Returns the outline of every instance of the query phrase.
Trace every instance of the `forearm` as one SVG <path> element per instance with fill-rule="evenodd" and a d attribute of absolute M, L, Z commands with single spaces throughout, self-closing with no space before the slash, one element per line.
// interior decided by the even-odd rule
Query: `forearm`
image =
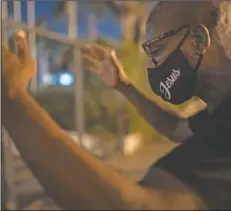
<path fill-rule="evenodd" d="M 107 167 L 99 160 L 94 158 L 86 151 L 78 146 L 76 146 L 69 136 L 64 132 L 51 120 L 49 116 L 33 99 L 29 94 L 23 94 L 16 99 L 2 98 L 2 109 L 3 123 L 19 150 L 23 159 L 50 196 L 64 209 L 128 209 L 130 205 L 126 201 L 129 194 L 128 188 L 124 187 L 131 187 L 139 195 L 140 188 L 134 184 L 129 180 L 117 173 L 114 169 Z"/>
<path fill-rule="evenodd" d="M 183 141 L 185 137 L 191 135 L 191 132 L 188 126 L 187 120 L 184 120 L 176 116 L 175 116 L 169 112 L 162 109 L 161 106 L 149 98 L 143 93 L 139 90 L 138 90 L 134 84 L 130 83 L 125 83 L 121 82 L 116 86 L 116 90 L 120 92 L 134 105 L 137 110 L 152 127 L 156 129 L 161 133 L 166 136 L 170 139 L 175 142 Z"/>
<path fill-rule="evenodd" d="M 95 209 L 100 210 L 105 209 L 112 210 L 119 209 L 117 210 L 152 209 L 162 210 L 174 208 L 179 209 L 183 207 L 180 205 L 176 207 L 175 200 L 182 200 L 185 196 L 180 196 L 176 193 L 172 194 L 167 192 L 166 197 L 174 201 L 166 204 L 166 199 L 159 190 L 152 189 L 151 191 L 142 188 L 116 171 L 90 155 L 87 151 L 74 144 L 70 137 L 66 134 L 51 120 L 49 116 L 33 99 L 29 94 L 23 94 L 16 99 L 2 98 L 3 118 L 3 123 L 19 150 L 23 159 L 41 184 L 47 192 L 56 202 L 62 209 Z"/>

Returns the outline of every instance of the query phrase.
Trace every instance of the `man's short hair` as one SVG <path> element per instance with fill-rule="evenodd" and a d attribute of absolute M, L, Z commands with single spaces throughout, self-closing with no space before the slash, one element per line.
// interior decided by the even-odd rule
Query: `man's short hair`
<path fill-rule="evenodd" d="M 203 24 L 207 27 L 212 35 L 212 39 L 216 40 L 218 44 L 223 47 L 228 57 L 231 59 L 231 2 L 225 1 L 221 1 L 217 2 L 213 1 L 160 1 L 157 5 L 150 14 L 150 15 L 147 21 L 147 30 L 151 30 L 156 25 L 161 24 L 165 24 L 166 19 L 165 21 L 164 17 L 167 12 L 173 14 L 171 19 L 166 20 L 172 22 L 173 28 L 185 24 L 190 23 L 194 24 L 198 23 Z M 160 13 L 162 17 L 158 18 L 158 16 Z"/>

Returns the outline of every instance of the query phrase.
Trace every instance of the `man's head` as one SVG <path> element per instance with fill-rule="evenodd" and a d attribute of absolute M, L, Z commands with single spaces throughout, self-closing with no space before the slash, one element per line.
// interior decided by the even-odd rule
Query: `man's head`
<path fill-rule="evenodd" d="M 198 61 L 198 55 L 203 54 L 203 60 L 198 70 L 198 75 L 196 87 L 196 95 L 201 97 L 209 106 L 215 102 L 216 100 L 218 104 L 231 88 L 231 3 L 225 2 L 215 3 L 211 1 L 164 1 L 158 3 L 148 18 L 146 29 L 148 39 L 152 39 L 154 37 L 186 24 L 192 25 L 189 35 L 186 38 L 181 48 L 182 51 L 194 68 Z M 174 35 L 161 40 L 154 45 L 152 57 L 159 63 L 163 63 L 176 48 L 187 32 L 187 27 Z M 155 66 L 152 62 L 148 66 Z"/>

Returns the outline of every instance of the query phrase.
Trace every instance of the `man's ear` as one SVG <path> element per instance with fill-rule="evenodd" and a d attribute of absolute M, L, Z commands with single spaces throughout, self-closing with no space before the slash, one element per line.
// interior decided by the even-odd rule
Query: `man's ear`
<path fill-rule="evenodd" d="M 192 38 L 196 45 L 197 55 L 202 55 L 207 51 L 209 47 L 211 42 L 210 35 L 209 31 L 208 31 L 207 27 L 202 24 L 195 24 L 197 25 L 193 25 L 190 31 L 190 34 L 191 40 Z"/>

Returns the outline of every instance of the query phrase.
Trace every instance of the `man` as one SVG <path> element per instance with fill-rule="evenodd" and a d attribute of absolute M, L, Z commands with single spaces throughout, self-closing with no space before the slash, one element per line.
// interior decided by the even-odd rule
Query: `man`
<path fill-rule="evenodd" d="M 219 6 L 209 2 L 198 1 L 196 2 L 191 1 L 185 2 L 169 2 L 168 1 L 158 3 L 157 7 L 153 10 L 147 22 L 147 34 L 148 40 L 165 33 L 176 29 L 181 26 L 188 24 L 195 24 L 191 28 L 191 32 L 187 37 L 180 47 L 192 66 L 196 68 L 197 63 L 200 59 L 199 54 L 203 54 L 201 65 L 197 65 L 199 70 L 195 71 L 197 79 L 191 87 L 195 87 L 195 92 L 190 94 L 191 96 L 185 102 L 194 96 L 199 96 L 202 100 L 195 99 L 191 100 L 192 107 L 198 108 L 188 115 L 170 112 L 167 104 L 155 97 L 147 97 L 126 75 L 121 64 L 117 58 L 114 51 L 111 57 L 101 49 L 96 46 L 89 46 L 82 50 L 90 55 L 92 60 L 87 60 L 88 67 L 103 80 L 107 85 L 115 88 L 128 98 L 128 99 L 152 127 L 157 129 L 163 134 L 168 137 L 173 141 L 179 142 L 191 135 L 193 131 L 188 127 L 188 121 L 185 119 L 202 110 L 207 106 L 208 111 L 212 113 L 216 107 L 220 104 L 231 88 L 229 83 L 230 73 L 228 66 L 230 65 L 229 55 L 230 23 L 222 21 L 229 14 L 226 8 L 229 3 L 225 2 Z M 156 42 L 152 47 L 153 52 L 149 62 L 148 69 L 154 68 L 155 64 L 152 60 L 154 59 L 161 64 L 175 50 L 189 28 L 186 27 L 181 30 Z M 149 75 L 150 80 L 159 77 L 158 74 L 153 76 Z M 181 86 L 177 86 L 177 93 L 182 92 Z M 96 59 L 100 59 L 104 61 L 97 64 Z M 114 67 L 110 61 L 111 58 L 116 64 Z M 156 71 L 148 71 L 143 73 L 146 74 Z M 179 83 L 183 80 L 180 76 Z M 159 86 L 160 81 L 157 81 L 157 86 Z M 209 33 L 213 33 L 211 38 Z M 190 71 L 186 73 L 190 76 Z M 153 83 L 149 83 L 152 88 Z M 159 95 L 156 90 L 155 94 Z"/>
<path fill-rule="evenodd" d="M 188 189 L 185 185 L 181 185 L 177 190 L 173 187 L 169 190 L 153 188 L 151 190 L 140 186 L 122 175 L 117 171 L 91 155 L 90 153 L 74 143 L 70 136 L 58 126 L 33 98 L 27 90 L 28 84 L 36 72 L 36 68 L 23 32 L 19 31 L 16 35 L 17 54 L 9 52 L 4 45 L 2 48 L 2 116 L 3 124 L 9 133 L 19 151 L 22 158 L 40 183 L 48 195 L 52 197 L 57 204 L 64 210 L 125 210 L 150 209 L 148 210 L 185 209 L 194 209 L 199 210 L 205 206 L 196 194 Z"/>
<path fill-rule="evenodd" d="M 216 97 L 220 96 L 222 104 L 213 113 L 207 125 L 184 143 L 156 163 L 140 183 L 143 187 L 137 185 L 95 159 L 88 153 L 82 149 L 71 144 L 70 139 L 49 117 L 36 103 L 26 90 L 28 83 L 34 73 L 33 63 L 24 39 L 19 38 L 17 43 L 19 48 L 19 57 L 10 53 L 3 47 L 3 82 L 2 93 L 3 123 L 9 132 L 20 151 L 21 155 L 37 178 L 47 191 L 61 207 L 69 209 L 160 209 L 196 209 L 200 210 L 206 207 L 212 209 L 230 209 L 230 178 L 227 173 L 230 169 L 230 150 L 229 133 L 231 129 L 229 109 L 231 105 L 230 98 L 226 99 L 229 88 L 225 86 Z M 214 55 L 213 61 L 224 59 L 218 64 L 208 65 L 209 70 L 215 71 L 217 66 L 223 71 L 230 66 L 230 60 L 225 55 L 224 49 L 212 38 L 210 43 L 210 34 L 214 31 L 201 19 L 193 18 L 200 6 L 212 7 L 212 4 L 203 2 L 195 3 L 180 2 L 181 7 L 174 2 L 164 2 L 159 5 L 159 15 L 155 14 L 155 20 L 162 20 L 161 14 L 171 6 L 172 10 L 180 14 L 189 7 L 195 12 L 191 20 L 184 19 L 186 23 L 195 24 L 188 27 L 184 26 L 181 30 L 175 30 L 175 40 L 180 41 L 170 49 L 178 49 L 171 52 L 163 62 L 152 56 L 153 63 L 158 67 L 169 66 L 175 75 L 171 78 L 177 83 L 176 79 L 185 74 L 182 70 L 190 71 L 189 75 L 193 77 L 193 70 L 194 59 L 197 64 L 201 60 L 201 65 L 197 65 L 198 71 L 202 70 L 203 65 L 209 64 L 206 55 L 210 55 L 214 50 L 219 56 Z M 108 85 L 135 90 L 129 83 L 117 58 L 113 52 L 105 60 L 102 64 L 98 64 L 93 58 L 86 56 L 90 68 L 101 72 L 96 72 Z M 160 116 L 161 124 L 169 125 L 160 130 L 171 137 L 172 126 L 177 119 L 146 99 L 148 108 L 152 106 L 154 115 L 162 114 L 166 121 Z M 187 88 L 188 93 L 176 96 L 176 92 L 170 92 L 171 96 L 175 96 L 173 103 L 178 103 L 188 99 L 192 93 L 192 87 L 184 84 L 184 79 L 180 84 L 180 88 Z M 159 69 L 150 69 L 150 84 L 155 92 L 158 92 L 153 81 L 152 73 Z M 213 7 L 214 11 L 226 11 L 228 3 L 223 3 L 218 7 Z M 211 106 L 213 112 L 215 106 L 210 97 L 202 98 Z M 162 26 L 157 30 L 161 32 L 168 31 L 167 27 L 160 22 Z M 162 98 L 166 100 L 172 99 L 164 90 Z M 186 47 L 191 45 L 197 47 L 188 52 Z M 174 62 L 164 63 L 174 56 Z M 93 46 L 88 46 L 87 49 L 98 50 Z M 148 53 L 149 45 L 143 45 Z M 170 68 L 162 68 L 163 72 L 167 72 Z M 170 83 L 166 83 L 166 87 L 171 87 Z M 185 54 L 191 56 L 188 58 L 184 57 Z M 185 53 L 183 55 L 177 46 Z M 214 175 L 214 166 L 217 168 Z M 175 27 L 173 22 L 170 27 Z M 96 69 L 96 65 L 100 65 L 98 69 Z M 173 13 L 171 17 L 177 15 Z M 181 40 L 185 40 L 180 45 Z M 206 96 L 210 96 L 208 91 Z M 200 97 L 205 96 L 200 93 Z M 225 18 L 226 22 L 230 20 Z M 192 57 L 194 52 L 196 56 Z"/>
<path fill-rule="evenodd" d="M 149 84 L 155 94 L 171 104 L 179 104 L 184 103 L 196 96 L 202 99 L 207 105 L 207 109 L 186 120 L 178 117 L 166 111 L 165 105 L 160 106 L 159 102 L 146 97 L 126 76 L 122 66 L 113 51 L 110 57 L 96 46 L 89 46 L 83 51 L 91 55 L 92 60 L 88 59 L 87 63 L 92 71 L 99 75 L 106 84 L 115 88 L 127 97 L 140 113 L 151 125 L 173 141 L 186 141 L 186 143 L 178 147 L 155 164 L 141 182 L 140 185 L 157 187 L 162 182 L 168 180 L 163 176 L 167 171 L 197 191 L 211 208 L 219 209 L 231 207 L 231 135 L 226 131 L 222 132 L 228 136 L 221 141 L 218 130 L 212 136 L 208 136 L 206 141 L 196 138 L 197 134 L 209 133 L 209 123 L 213 120 L 208 115 L 208 110 L 211 115 L 226 98 L 230 97 L 231 83 L 231 3 L 227 2 L 215 3 L 211 1 L 164 1 L 159 3 L 149 16 L 147 23 L 147 33 L 148 41 L 143 44 L 144 49 L 150 59 L 147 70 Z M 100 51 L 103 60 L 100 65 L 95 61 Z M 203 107 L 202 101 L 192 102 L 196 106 Z M 229 121 L 218 119 L 213 121 Z M 188 138 L 194 133 L 194 138 Z M 227 113 L 227 118 L 231 118 Z M 217 144 L 215 142 L 222 142 Z"/>

